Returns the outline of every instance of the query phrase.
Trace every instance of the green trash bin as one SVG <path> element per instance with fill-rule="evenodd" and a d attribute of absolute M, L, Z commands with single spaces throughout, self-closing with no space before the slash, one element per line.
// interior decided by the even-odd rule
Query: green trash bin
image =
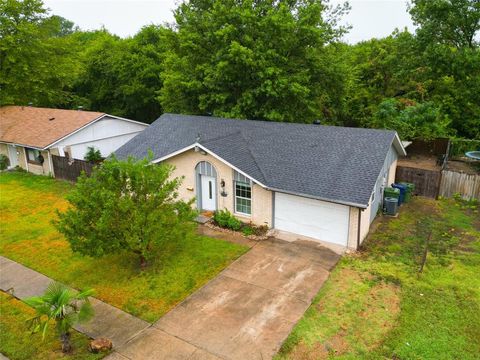
<path fill-rule="evenodd" d="M 413 183 L 401 182 L 400 184 L 404 185 L 406 187 L 405 202 L 409 202 L 410 201 L 412 197 L 414 192 L 415 186 Z"/>
<path fill-rule="evenodd" d="M 385 198 L 396 198 L 398 203 L 400 196 L 400 189 L 396 188 L 388 187 L 384 189 L 384 197 L 383 195 L 384 201 L 384 209 L 382 210 L 386 211 L 385 204 Z"/>

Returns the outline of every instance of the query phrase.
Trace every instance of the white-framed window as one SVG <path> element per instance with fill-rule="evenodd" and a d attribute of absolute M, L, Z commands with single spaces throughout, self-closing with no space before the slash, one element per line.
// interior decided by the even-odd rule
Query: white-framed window
<path fill-rule="evenodd" d="M 235 203 L 235 212 L 241 214 L 247 215 L 251 215 L 252 193 L 252 188 L 250 179 L 235 171 L 234 176 L 234 187 L 235 195 L 234 199 Z"/>

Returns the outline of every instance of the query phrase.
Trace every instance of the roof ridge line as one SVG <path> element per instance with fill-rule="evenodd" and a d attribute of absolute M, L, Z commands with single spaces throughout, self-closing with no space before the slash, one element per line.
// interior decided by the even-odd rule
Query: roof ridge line
<path fill-rule="evenodd" d="M 226 135 L 224 135 L 213 138 L 203 141 L 202 140 L 200 135 L 200 140 L 198 141 L 197 142 L 201 144 L 202 142 L 206 144 L 207 143 L 219 140 L 225 138 L 227 138 L 237 133 L 240 133 L 241 135 L 241 130 L 237 130 L 233 132 Z"/>
<path fill-rule="evenodd" d="M 247 146 L 246 147 L 252 158 L 255 164 L 259 170 L 263 177 L 263 179 L 266 184 L 268 181 L 268 180 L 265 174 L 262 169 L 259 165 L 256 158 L 249 147 L 249 145 L 243 133 L 244 132 L 240 130 L 240 134 Z"/>

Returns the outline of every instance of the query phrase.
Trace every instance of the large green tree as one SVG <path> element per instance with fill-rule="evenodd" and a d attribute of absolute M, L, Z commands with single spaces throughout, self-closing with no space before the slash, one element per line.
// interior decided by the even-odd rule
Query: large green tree
<path fill-rule="evenodd" d="M 161 75 L 164 58 L 168 48 L 169 38 L 174 35 L 171 30 L 160 26 L 149 25 L 143 28 L 133 38 L 121 39 L 104 31 L 99 32 L 92 38 L 88 39 L 84 58 L 85 68 L 75 87 L 76 92 L 81 96 L 87 99 L 86 107 L 93 110 L 97 110 L 150 123 L 163 112 L 157 97 L 162 85 Z"/>
<path fill-rule="evenodd" d="M 430 45 L 443 44 L 458 48 L 473 47 L 478 46 L 479 39 L 476 37 L 480 29 L 480 1 L 476 0 L 412 0 L 409 11 L 416 26 L 418 26 L 417 33 L 420 41 Z"/>
<path fill-rule="evenodd" d="M 75 44 L 71 42 L 68 36 L 73 30 L 73 24 L 58 16 L 48 16 L 41 0 L 2 0 L 0 4 L 0 104 L 25 104 L 32 103 L 38 106 L 58 106 L 72 102 L 71 86 L 76 78 L 80 65 L 75 58 Z"/>
<path fill-rule="evenodd" d="M 112 253 L 131 252 L 139 256 L 141 269 L 146 268 L 147 262 L 159 256 L 163 248 L 171 243 L 179 244 L 192 228 L 195 214 L 190 204 L 178 199 L 178 191 L 182 178 L 171 178 L 173 168 L 166 164 L 151 164 L 149 159 L 137 161 L 132 158 L 122 161 L 111 158 L 95 169 L 90 177 L 82 174 L 74 189 L 67 197 L 71 207 L 62 213 L 58 213 L 58 219 L 55 223 L 56 227 L 68 240 L 73 250 L 82 254 L 97 257 Z"/>
<path fill-rule="evenodd" d="M 380 126 L 379 114 L 385 114 L 387 109 L 395 109 L 405 114 L 423 114 L 425 118 L 435 122 L 429 129 L 425 129 L 424 137 L 443 136 L 447 134 L 470 138 L 480 138 L 480 103 L 478 95 L 480 91 L 480 50 L 475 40 L 478 36 L 478 25 L 467 27 L 465 21 L 479 16 L 478 2 L 468 1 L 419 1 L 412 2 L 410 11 L 418 27 L 415 34 L 404 31 L 397 31 L 384 39 L 374 39 L 351 46 L 347 58 L 354 80 L 349 84 L 346 109 L 347 118 L 353 126 Z M 409 118 L 402 115 L 391 118 L 390 125 L 397 123 L 400 132 L 411 134 Z M 421 133 L 415 132 L 417 137 L 422 137 Z"/>
<path fill-rule="evenodd" d="M 441 107 L 442 111 L 452 119 L 452 126 L 461 137 L 480 138 L 480 103 L 478 95 L 480 91 L 480 50 L 479 46 L 480 24 L 480 2 L 476 0 L 413 0 L 409 11 L 415 23 L 418 27 L 416 31 L 416 44 L 415 55 L 421 60 L 423 65 L 421 69 L 428 98 Z"/>
<path fill-rule="evenodd" d="M 392 129 L 397 131 L 402 139 L 406 140 L 421 139 L 433 139 L 437 137 L 447 137 L 452 135 L 452 131 L 449 118 L 445 115 L 437 105 L 432 102 L 425 102 L 416 104 L 409 101 L 393 99 L 384 99 L 378 106 L 376 110 L 368 120 L 365 125 L 372 128 Z"/>
<path fill-rule="evenodd" d="M 372 126 L 371 118 L 376 111 L 380 103 L 386 99 L 393 98 L 409 98 L 422 100 L 417 98 L 421 85 L 415 74 L 415 64 L 416 60 L 413 56 L 414 36 L 406 31 L 397 31 L 389 36 L 381 39 L 373 39 L 350 46 L 345 50 L 345 57 L 351 76 L 351 80 L 348 87 L 348 94 L 346 104 L 346 116 L 345 123 L 354 126 Z"/>
<path fill-rule="evenodd" d="M 480 138 L 480 36 L 480 2 L 476 0 L 412 0 L 408 11 L 417 27 L 414 34 L 398 30 L 386 37 L 349 45 L 341 42 L 341 35 L 347 30 L 338 23 L 348 9 L 348 5 L 333 7 L 323 0 L 246 0 L 186 0 L 175 11 L 176 24 L 169 27 L 151 25 L 145 27 L 132 37 L 123 39 L 111 34 L 107 30 L 81 31 L 70 21 L 48 13 L 40 0 L 5 0 L 0 3 L 0 104 L 32 104 L 42 106 L 74 108 L 81 104 L 86 109 L 102 111 L 146 122 L 154 121 L 163 111 L 279 121 L 310 122 L 320 117 L 325 123 L 353 126 L 382 126 L 385 122 L 381 114 L 396 113 L 387 126 L 398 124 L 399 132 L 412 134 L 410 126 L 415 123 L 415 137 L 420 136 L 421 115 L 440 124 L 428 128 L 424 136 L 431 137 L 447 134 L 470 138 Z"/>
<path fill-rule="evenodd" d="M 244 1 L 226 0 L 190 0 L 181 4 L 175 13 L 177 36 L 164 64 L 163 76 L 164 82 L 160 97 L 163 108 L 169 112 L 192 113 L 244 118 L 307 122 L 325 115 L 334 116 L 344 94 L 344 73 L 337 65 L 335 48 L 327 46 L 342 35 L 344 29 L 337 25 L 337 19 L 347 10 L 346 5 L 329 12 L 324 1 L 316 0 L 297 1 L 253 0 Z"/>

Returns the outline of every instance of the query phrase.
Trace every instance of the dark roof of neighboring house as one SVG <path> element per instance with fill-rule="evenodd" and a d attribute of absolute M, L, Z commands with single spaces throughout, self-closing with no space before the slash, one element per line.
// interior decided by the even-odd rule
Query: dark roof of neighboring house
<path fill-rule="evenodd" d="M 0 141 L 28 146 L 38 148 L 44 148 L 106 114 L 99 112 L 56 109 L 25 106 L 5 106 L 0 108 Z"/>
<path fill-rule="evenodd" d="M 373 190 L 389 150 L 396 136 L 395 131 L 330 126 L 216 118 L 214 117 L 164 114 L 146 129 L 116 151 L 116 155 L 121 159 L 130 155 L 139 158 L 147 157 L 149 149 L 153 151 L 155 159 L 163 158 L 197 143 L 209 150 L 269 189 L 330 201 L 362 207 L 367 207 Z"/>

